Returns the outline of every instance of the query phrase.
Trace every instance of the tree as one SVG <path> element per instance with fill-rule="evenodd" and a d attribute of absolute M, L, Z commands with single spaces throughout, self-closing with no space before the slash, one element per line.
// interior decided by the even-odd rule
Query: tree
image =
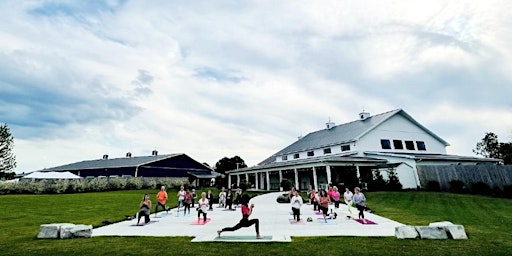
<path fill-rule="evenodd" d="M 9 179 L 14 177 L 14 173 L 13 171 L 16 166 L 16 162 L 14 154 L 12 152 L 14 141 L 13 137 L 7 124 L 5 124 L 0 126 L 0 178 L 5 178 Z"/>
<path fill-rule="evenodd" d="M 219 160 L 215 165 L 215 171 L 221 174 L 225 174 L 227 170 L 228 171 L 247 167 L 243 159 L 238 156 L 235 156 L 231 158 L 225 157 Z M 219 178 L 217 184 L 218 187 L 227 187 L 228 180 L 227 177 L 223 177 L 225 178 Z"/>
<path fill-rule="evenodd" d="M 224 175 L 226 171 L 228 171 L 247 167 L 243 159 L 238 156 L 235 156 L 231 158 L 225 157 L 219 160 L 215 165 L 215 171 Z"/>
<path fill-rule="evenodd" d="M 476 148 L 472 150 L 475 154 L 480 155 L 484 157 L 491 158 L 498 158 L 499 154 L 499 145 L 498 136 L 495 134 L 491 132 L 487 132 L 484 137 L 481 141 L 477 143 Z"/>
<path fill-rule="evenodd" d="M 395 191 L 400 191 L 402 188 L 403 187 L 399 180 L 398 176 L 396 172 L 395 168 L 389 168 L 388 171 L 388 177 L 387 186 L 388 190 Z"/>
<path fill-rule="evenodd" d="M 512 164 L 512 142 L 507 143 L 499 142 L 498 140 L 498 136 L 492 132 L 488 132 L 481 141 L 477 143 L 476 148 L 472 150 L 475 154 L 480 155 L 491 158 L 502 159 L 504 164 Z"/>

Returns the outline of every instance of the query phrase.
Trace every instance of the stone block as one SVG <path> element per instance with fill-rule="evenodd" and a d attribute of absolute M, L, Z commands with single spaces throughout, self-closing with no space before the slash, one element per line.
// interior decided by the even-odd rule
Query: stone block
<path fill-rule="evenodd" d="M 416 230 L 417 230 L 421 239 L 448 239 L 448 235 L 443 227 L 417 226 L 416 225 Z"/>
<path fill-rule="evenodd" d="M 399 239 L 414 239 L 419 238 L 419 234 L 414 226 L 397 226 L 399 227 L 395 227 L 395 236 Z"/>
<path fill-rule="evenodd" d="M 444 221 L 440 222 L 434 222 L 429 224 L 429 226 L 434 227 L 438 227 L 453 226 L 454 224 L 452 222 L 448 221 Z"/>
<path fill-rule="evenodd" d="M 51 224 L 44 224 L 40 225 L 40 230 L 38 236 L 37 234 L 37 238 L 48 239 L 55 239 L 60 237 L 60 230 L 62 225 L 73 225 L 69 223 L 53 223 Z"/>
<path fill-rule="evenodd" d="M 92 235 L 92 225 L 81 225 L 83 224 L 76 225 L 72 224 L 74 225 L 65 225 L 61 227 L 60 237 L 61 239 L 76 238 L 90 238 Z"/>
<path fill-rule="evenodd" d="M 462 225 L 454 225 L 450 226 L 447 226 L 443 227 L 450 238 L 455 239 L 468 239 L 465 229 Z"/>

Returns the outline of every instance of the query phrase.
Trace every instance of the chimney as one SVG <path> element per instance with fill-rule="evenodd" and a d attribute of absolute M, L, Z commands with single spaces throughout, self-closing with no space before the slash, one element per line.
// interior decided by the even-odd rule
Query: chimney
<path fill-rule="evenodd" d="M 152 156 L 157 156 L 158 155 L 158 151 L 157 150 L 153 150 L 152 152 Z"/>
<path fill-rule="evenodd" d="M 335 124 L 333 121 L 332 123 L 329 117 L 329 120 L 326 124 L 326 128 L 329 129 L 333 128 L 335 125 Z"/>
<path fill-rule="evenodd" d="M 132 153 L 131 152 L 127 152 L 126 155 L 127 158 L 131 158 L 132 157 Z"/>
<path fill-rule="evenodd" d="M 370 113 L 366 112 L 363 110 L 363 112 L 359 113 L 360 120 L 365 120 L 370 117 Z"/>
<path fill-rule="evenodd" d="M 102 158 L 103 160 L 107 160 L 108 158 L 108 154 L 104 154 Z"/>

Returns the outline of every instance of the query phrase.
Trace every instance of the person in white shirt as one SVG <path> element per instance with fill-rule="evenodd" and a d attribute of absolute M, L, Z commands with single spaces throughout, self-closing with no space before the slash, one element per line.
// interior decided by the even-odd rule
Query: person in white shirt
<path fill-rule="evenodd" d="M 219 208 L 224 208 L 226 205 L 226 191 L 225 193 L 224 188 L 222 188 L 221 192 L 219 194 Z"/>
<path fill-rule="evenodd" d="M 290 200 L 293 214 L 294 220 L 294 221 L 299 222 L 300 220 L 300 209 L 303 203 L 303 199 L 302 198 L 299 194 L 299 192 L 295 190 L 293 193 L 293 195 Z"/>
<path fill-rule="evenodd" d="M 200 221 L 200 215 L 203 214 L 203 219 L 204 223 L 206 223 L 207 217 L 207 212 L 209 209 L 209 201 L 206 197 L 206 192 L 202 192 L 201 195 L 201 199 L 199 199 L 198 204 L 198 224 Z"/>
<path fill-rule="evenodd" d="M 180 188 L 180 192 L 179 190 L 177 194 L 178 200 L 178 211 L 177 211 L 179 214 L 179 209 L 184 206 L 184 200 L 186 192 L 184 189 L 184 186 L 181 186 Z"/>
<path fill-rule="evenodd" d="M 352 213 L 351 209 L 353 205 L 353 194 L 349 189 L 347 186 L 345 193 L 344 191 L 344 201 L 347 206 L 348 212 L 350 215 L 347 215 L 347 218 L 349 218 L 351 217 L 349 216 L 353 214 Z"/>

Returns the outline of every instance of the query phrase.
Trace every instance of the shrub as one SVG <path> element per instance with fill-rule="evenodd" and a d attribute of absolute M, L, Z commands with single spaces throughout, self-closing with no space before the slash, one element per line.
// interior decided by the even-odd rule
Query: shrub
<path fill-rule="evenodd" d="M 112 190 L 124 190 L 126 187 L 127 182 L 125 178 L 110 178 L 108 179 L 109 189 Z"/>
<path fill-rule="evenodd" d="M 288 194 L 281 194 L 283 195 L 279 195 L 276 200 L 279 203 L 290 203 L 290 198 L 289 200 Z"/>
<path fill-rule="evenodd" d="M 131 177 L 127 179 L 126 189 L 138 190 L 142 188 L 142 182 L 140 178 Z"/>
<path fill-rule="evenodd" d="M 503 196 L 507 198 L 512 198 L 512 185 L 504 185 L 503 188 Z"/>
<path fill-rule="evenodd" d="M 492 189 L 492 195 L 497 197 L 501 197 L 503 196 L 503 192 L 499 186 L 494 186 Z"/>
<path fill-rule="evenodd" d="M 440 183 L 438 181 L 434 180 L 429 180 L 427 183 L 427 187 L 425 188 L 429 191 L 432 191 L 437 192 L 441 191 Z"/>
<path fill-rule="evenodd" d="M 249 185 L 251 185 L 249 181 L 245 180 L 241 180 L 239 184 L 239 186 L 243 191 L 247 191 L 245 190 L 251 186 Z"/>
<path fill-rule="evenodd" d="M 490 195 L 491 191 L 490 187 L 487 183 L 481 182 L 471 183 L 471 191 L 473 194 L 486 195 Z"/>
<path fill-rule="evenodd" d="M 286 191 L 291 189 L 292 185 L 292 182 L 291 181 L 287 179 L 283 179 L 281 182 L 280 186 Z"/>
<path fill-rule="evenodd" d="M 395 169 L 391 168 L 388 171 L 388 175 L 389 179 L 386 183 L 386 186 L 387 190 L 394 191 L 400 191 L 402 188 L 402 184 L 401 184 L 397 175 Z"/>
<path fill-rule="evenodd" d="M 369 182 L 368 186 L 368 190 L 375 191 L 382 191 L 386 189 L 387 183 L 384 179 L 379 169 L 374 169 L 373 172 L 373 179 Z"/>
<path fill-rule="evenodd" d="M 457 193 L 463 193 L 465 188 L 465 183 L 463 181 L 457 180 L 452 180 L 449 182 L 450 186 L 450 192 Z"/>

